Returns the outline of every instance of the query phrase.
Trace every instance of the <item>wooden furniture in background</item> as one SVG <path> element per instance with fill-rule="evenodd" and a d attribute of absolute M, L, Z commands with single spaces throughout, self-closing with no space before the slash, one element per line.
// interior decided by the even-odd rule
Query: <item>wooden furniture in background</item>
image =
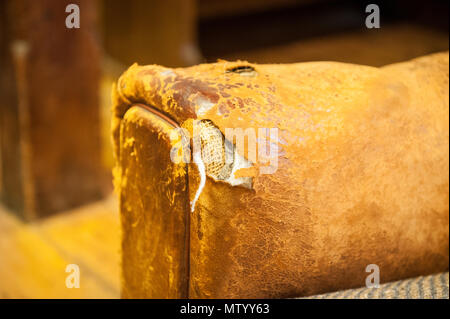
<path fill-rule="evenodd" d="M 198 4 L 198 13 L 201 18 L 213 18 L 217 16 L 237 15 L 252 12 L 256 12 L 279 8 L 282 7 L 291 7 L 297 5 L 305 5 L 307 4 L 324 2 L 324 0 L 263 0 L 265 1 L 257 0 L 229 0 L 225 1 L 221 0 L 197 0 Z"/>
<path fill-rule="evenodd" d="M 195 64 L 200 62 L 200 54 L 197 48 L 196 39 L 196 0 L 170 0 L 166 1 L 150 0 L 136 0 L 130 1 L 112 0 L 102 0 L 102 20 L 105 51 L 113 58 L 127 65 L 134 63 L 145 64 L 162 64 L 172 66 L 183 66 Z"/>
<path fill-rule="evenodd" d="M 66 29 L 66 2 L 58 0 L 7 0 L 0 3 L 1 24 L 0 87 L 0 139 L 2 174 L 2 200 L 24 218 L 31 219 L 44 216 L 88 202 L 102 197 L 106 175 L 101 165 L 99 118 L 100 46 L 97 25 L 97 2 L 90 0 L 70 1 L 79 5 L 81 14 L 81 29 Z"/>

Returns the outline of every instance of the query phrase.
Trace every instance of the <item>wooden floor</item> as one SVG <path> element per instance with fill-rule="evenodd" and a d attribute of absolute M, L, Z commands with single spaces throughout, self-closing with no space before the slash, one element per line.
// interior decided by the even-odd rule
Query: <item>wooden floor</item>
<path fill-rule="evenodd" d="M 85 206 L 72 211 L 64 212 L 56 216 L 35 223 L 27 224 L 19 220 L 4 207 L 0 206 L 0 298 L 120 298 L 120 230 L 117 203 L 113 196 L 104 201 Z M 67 264 L 78 264 L 80 271 L 80 288 L 66 288 L 66 277 L 70 274 L 65 272 Z"/>

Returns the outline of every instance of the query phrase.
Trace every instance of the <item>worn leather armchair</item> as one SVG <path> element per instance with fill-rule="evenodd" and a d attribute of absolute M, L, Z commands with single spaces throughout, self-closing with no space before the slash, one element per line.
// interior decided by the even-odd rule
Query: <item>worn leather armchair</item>
<path fill-rule="evenodd" d="M 182 69 L 171 69 L 156 65 L 144 66 L 133 65 L 121 76 L 113 90 L 113 134 L 116 165 L 114 172 L 116 189 L 119 195 L 122 227 L 122 254 L 123 298 L 263 298 L 304 296 L 366 285 L 366 265 L 377 264 L 382 282 L 448 270 L 449 256 L 449 89 L 448 84 L 449 56 L 446 52 L 380 68 L 332 62 L 318 62 L 281 65 L 258 65 L 240 61 L 234 62 L 221 61 Z M 231 162 L 224 162 L 224 146 L 237 143 L 226 139 L 226 129 L 255 129 L 257 149 L 264 143 L 277 155 L 270 161 L 250 158 L 251 142 L 234 151 Z M 198 123 L 204 126 L 217 128 L 221 134 L 204 136 L 194 130 Z M 219 171 L 205 165 L 205 156 L 219 157 Z M 260 136 L 260 129 L 276 129 L 277 134 Z M 187 137 L 188 147 L 179 151 L 180 139 Z M 173 161 L 174 150 L 188 161 Z M 196 138 L 201 147 L 200 153 L 193 148 Z"/>

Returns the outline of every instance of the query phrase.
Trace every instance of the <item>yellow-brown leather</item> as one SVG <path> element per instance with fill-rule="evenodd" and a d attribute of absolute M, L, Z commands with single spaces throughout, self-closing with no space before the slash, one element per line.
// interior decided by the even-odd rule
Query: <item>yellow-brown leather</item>
<path fill-rule="evenodd" d="M 257 65 L 239 61 L 205 64 L 183 69 L 170 69 L 159 66 L 131 66 L 121 77 L 113 90 L 113 131 L 116 159 L 115 178 L 120 200 L 123 229 L 123 297 L 258 298 L 302 296 L 365 285 L 366 265 L 378 264 L 382 282 L 447 270 L 449 258 L 449 53 L 444 52 L 381 68 L 330 62 L 318 62 L 282 65 Z M 278 128 L 281 152 L 276 173 L 267 175 L 255 174 L 251 190 L 208 178 L 193 213 L 189 213 L 189 204 L 198 188 L 199 174 L 195 164 L 173 164 L 170 160 L 170 127 L 161 128 L 157 125 L 162 119 L 152 113 L 151 109 L 157 110 L 181 126 L 193 119 L 211 119 L 223 133 L 226 128 Z M 232 71 L 241 66 L 252 67 L 255 71 L 249 76 Z M 206 102 L 212 107 L 199 113 L 199 104 Z M 139 136 L 131 148 L 127 139 Z M 163 216 L 172 221 L 165 226 Z M 181 219 L 178 226 L 173 223 L 176 218 Z M 137 130 L 148 130 L 145 136 Z M 186 174 L 186 185 L 181 182 Z"/>

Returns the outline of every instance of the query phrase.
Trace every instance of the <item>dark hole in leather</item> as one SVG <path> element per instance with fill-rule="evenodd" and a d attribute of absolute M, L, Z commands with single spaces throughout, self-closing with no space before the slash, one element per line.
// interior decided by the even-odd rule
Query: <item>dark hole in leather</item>
<path fill-rule="evenodd" d="M 245 65 L 247 66 L 239 66 L 228 69 L 227 70 L 226 72 L 229 73 L 248 73 L 255 72 L 255 69 L 251 66 Z"/>

